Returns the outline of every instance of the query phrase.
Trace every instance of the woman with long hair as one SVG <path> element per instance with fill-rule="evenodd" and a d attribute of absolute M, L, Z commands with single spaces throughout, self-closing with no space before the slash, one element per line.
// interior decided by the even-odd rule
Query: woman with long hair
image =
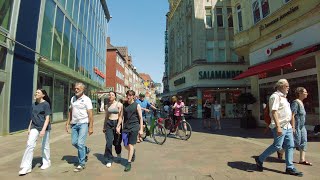
<path fill-rule="evenodd" d="M 46 91 L 42 89 L 37 89 L 34 97 L 36 101 L 32 105 L 31 118 L 28 129 L 28 139 L 26 149 L 24 153 L 20 167 L 21 169 L 19 172 L 20 175 L 24 175 L 31 172 L 32 168 L 32 163 L 34 148 L 35 148 L 38 137 L 42 137 L 42 164 L 41 169 L 43 170 L 48 168 L 51 166 L 50 155 L 50 149 L 49 142 L 51 126 L 50 122 L 51 108 L 51 102 L 48 96 Z"/>
<path fill-rule="evenodd" d="M 116 92 L 111 91 L 110 93 L 109 91 L 109 100 L 108 104 L 105 105 L 105 119 L 103 129 L 104 134 L 105 132 L 106 144 L 105 152 L 104 156 L 106 157 L 106 165 L 109 169 L 110 168 L 112 164 L 112 162 L 114 158 L 112 154 L 112 143 L 115 147 L 115 149 L 117 156 L 118 160 L 118 162 L 121 157 L 121 143 L 122 137 L 121 139 L 121 134 L 116 132 L 116 128 L 118 124 L 119 121 L 122 122 L 123 112 L 123 104 L 117 101 L 116 100 L 117 97 Z"/>
<path fill-rule="evenodd" d="M 295 146 L 300 152 L 300 159 L 299 164 L 307 165 L 311 165 L 313 164 L 307 161 L 306 162 L 305 155 L 307 147 L 307 133 L 305 125 L 306 119 L 306 112 L 304 106 L 303 101 L 308 95 L 307 90 L 303 87 L 299 87 L 295 90 L 295 94 L 296 98 L 291 104 L 291 108 L 293 115 L 295 124 L 293 128 L 294 130 L 295 128 L 294 138 Z"/>

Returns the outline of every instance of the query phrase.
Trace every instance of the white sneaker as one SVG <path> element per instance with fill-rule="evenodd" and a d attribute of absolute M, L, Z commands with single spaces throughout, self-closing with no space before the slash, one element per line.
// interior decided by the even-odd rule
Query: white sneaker
<path fill-rule="evenodd" d="M 108 162 L 106 165 L 106 167 L 110 168 L 112 165 L 112 163 Z"/>
<path fill-rule="evenodd" d="M 49 164 L 44 164 L 40 167 L 43 171 L 44 170 L 50 167 L 51 165 L 51 163 L 47 163 Z"/>
<path fill-rule="evenodd" d="M 19 175 L 23 175 L 27 174 L 31 172 L 31 168 L 25 167 L 23 168 L 19 171 Z"/>

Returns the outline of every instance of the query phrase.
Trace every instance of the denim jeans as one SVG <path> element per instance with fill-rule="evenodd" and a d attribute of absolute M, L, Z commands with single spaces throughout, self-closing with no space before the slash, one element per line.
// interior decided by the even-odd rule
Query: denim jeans
<path fill-rule="evenodd" d="M 293 160 L 294 142 L 293 137 L 293 133 L 292 128 L 290 129 L 283 129 L 282 127 L 282 134 L 281 136 L 277 136 L 277 132 L 276 128 L 272 128 L 274 129 L 271 129 L 274 139 L 274 140 L 273 144 L 268 147 L 259 157 L 260 162 L 264 162 L 267 157 L 279 150 L 282 149 L 282 146 L 285 150 L 285 156 L 286 164 L 286 168 L 291 169 L 295 168 L 294 167 Z"/>
<path fill-rule="evenodd" d="M 87 136 L 88 134 L 88 123 L 78 123 L 72 125 L 72 131 L 71 138 L 72 144 L 78 151 L 78 157 L 79 165 L 80 165 L 84 166 L 86 162 L 85 163 L 85 159 L 88 149 L 85 145 Z"/>
<path fill-rule="evenodd" d="M 118 121 L 119 120 L 107 120 L 106 128 L 106 132 L 105 136 L 106 140 L 105 154 L 104 155 L 106 158 L 107 162 L 111 162 L 113 158 L 112 151 L 112 145 L 116 146 L 115 147 L 116 154 L 121 154 L 121 142 L 122 140 L 121 135 L 117 134 L 116 132 L 116 128 Z"/>
<path fill-rule="evenodd" d="M 31 168 L 32 166 L 32 162 L 34 149 L 36 145 L 36 143 L 40 133 L 37 129 L 34 128 L 30 130 L 30 132 L 28 138 L 26 149 L 24 153 L 20 167 L 21 168 Z M 50 131 L 46 130 L 45 134 L 42 139 L 42 161 L 43 165 L 47 165 L 51 163 L 50 158 L 50 146 L 49 142 L 50 136 Z"/>

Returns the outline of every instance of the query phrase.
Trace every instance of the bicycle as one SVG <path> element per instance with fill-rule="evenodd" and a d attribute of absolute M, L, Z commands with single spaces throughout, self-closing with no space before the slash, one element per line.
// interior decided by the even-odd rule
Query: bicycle
<path fill-rule="evenodd" d="M 156 118 L 156 116 L 153 118 L 151 118 L 151 124 L 149 129 L 148 127 L 148 123 L 144 121 L 144 126 L 143 133 L 141 136 L 141 137 L 144 141 L 148 135 L 149 136 L 152 137 L 157 144 L 162 145 L 166 140 L 167 136 L 167 132 L 164 127 L 163 124 L 163 118 Z"/>
<path fill-rule="evenodd" d="M 167 134 L 174 133 L 176 134 L 174 135 L 181 137 L 179 138 L 183 140 L 187 140 L 191 137 L 192 131 L 191 125 L 186 121 L 184 116 L 182 116 L 180 120 L 180 118 L 178 118 L 176 124 L 173 123 L 173 119 L 168 116 L 164 119 L 165 121 L 165 126 L 164 126 L 167 131 L 168 131 Z"/>

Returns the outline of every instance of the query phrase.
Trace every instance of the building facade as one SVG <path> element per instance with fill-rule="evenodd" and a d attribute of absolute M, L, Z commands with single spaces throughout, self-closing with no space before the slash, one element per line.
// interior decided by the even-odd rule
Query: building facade
<path fill-rule="evenodd" d="M 304 102 L 307 113 L 306 125 L 312 125 L 319 124 L 319 96 L 320 92 L 319 88 L 320 66 L 320 36 L 319 32 L 320 28 L 320 0 L 314 0 L 305 1 L 301 0 L 283 0 L 279 1 L 263 0 L 232 0 L 232 6 L 234 7 L 235 35 L 235 48 L 238 55 L 243 56 L 247 56 L 251 67 L 238 76 L 234 78 L 235 80 L 242 79 L 249 79 L 251 86 L 251 91 L 258 100 L 253 107 L 253 114 L 256 118 L 259 125 L 264 126 L 262 104 L 267 102 L 267 100 L 274 90 L 273 87 L 276 81 L 282 78 L 288 79 L 290 86 L 290 91 L 287 97 L 289 101 L 294 100 L 294 92 L 295 88 L 301 86 L 306 88 L 309 94 L 307 99 Z"/>
<path fill-rule="evenodd" d="M 33 100 L 33 94 L 37 88 L 45 89 L 50 97 L 52 102 L 52 122 L 62 121 L 66 119 L 70 99 L 73 95 L 73 87 L 75 82 L 83 82 L 87 87 L 86 93 L 95 101 L 95 91 L 102 89 L 105 85 L 105 48 L 107 23 L 110 17 L 106 2 L 102 0 L 44 0 L 40 1 L 24 0 L 13 0 L 11 1 L 1 1 L 0 5 L 6 14 L 1 25 L 1 40 L 1 65 L 6 68 L 0 69 L 0 88 L 1 92 L 0 101 L 1 115 L 0 121 L 1 125 L 0 134 L 6 134 L 22 130 L 27 128 L 30 121 L 30 110 Z"/>
<path fill-rule="evenodd" d="M 237 56 L 233 50 L 234 43 L 233 40 L 233 23 L 231 1 L 227 0 L 218 1 L 214 0 L 201 1 L 195 0 L 169 0 L 170 10 L 167 16 L 168 62 L 166 67 L 169 81 L 169 92 L 162 96 L 182 95 L 186 104 L 192 108 L 193 117 L 202 118 L 202 107 L 205 101 L 213 102 L 215 100 L 219 101 L 222 107 L 224 117 L 233 117 L 234 106 L 240 93 L 245 91 L 248 84 L 245 80 L 237 81 L 231 79 L 247 68 L 243 57 Z"/>

